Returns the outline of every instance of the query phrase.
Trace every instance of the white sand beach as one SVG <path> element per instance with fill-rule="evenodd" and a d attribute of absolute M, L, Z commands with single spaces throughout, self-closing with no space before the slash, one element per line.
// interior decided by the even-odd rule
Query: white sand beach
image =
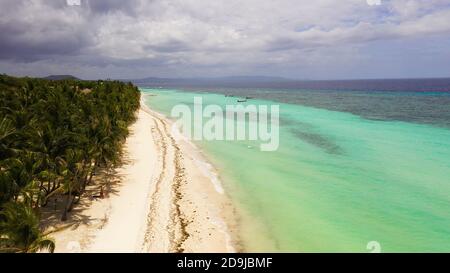
<path fill-rule="evenodd" d="M 59 230 L 50 234 L 56 241 L 56 252 L 173 252 L 235 252 L 235 246 L 232 233 L 235 225 L 233 207 L 224 192 L 211 165 L 207 163 L 199 150 L 190 141 L 175 139 L 171 132 L 172 123 L 163 116 L 149 109 L 142 102 L 137 120 L 132 127 L 124 148 L 123 164 L 114 171 L 110 189 L 105 190 L 106 198 L 98 199 L 92 197 L 99 191 L 98 181 L 85 192 L 88 198 L 82 198 L 81 202 L 74 209 L 66 223 L 61 223 L 55 220 L 48 230 Z M 101 180 L 99 176 L 94 180 Z"/>

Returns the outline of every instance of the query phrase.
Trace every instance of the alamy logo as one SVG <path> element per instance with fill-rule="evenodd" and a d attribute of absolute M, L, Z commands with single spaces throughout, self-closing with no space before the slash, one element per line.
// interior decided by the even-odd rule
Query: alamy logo
<path fill-rule="evenodd" d="M 202 97 L 194 97 L 194 103 L 193 110 L 187 105 L 182 104 L 174 106 L 171 112 L 171 116 L 177 120 L 173 127 L 180 130 L 182 135 L 192 140 L 203 141 L 223 140 L 230 141 L 260 141 L 260 151 L 276 151 L 279 147 L 279 105 L 240 105 L 227 105 L 224 110 L 220 105 L 208 105 L 204 107 Z"/>

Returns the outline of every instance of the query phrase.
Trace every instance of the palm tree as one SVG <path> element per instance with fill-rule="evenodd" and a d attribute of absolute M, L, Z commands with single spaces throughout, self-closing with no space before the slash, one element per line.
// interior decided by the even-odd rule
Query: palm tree
<path fill-rule="evenodd" d="M 0 120 L 0 143 L 4 143 L 2 142 L 8 137 L 12 135 L 15 131 L 15 129 L 10 119 L 6 117 L 2 117 L 4 118 Z"/>
<path fill-rule="evenodd" d="M 16 131 L 11 120 L 5 116 L 0 121 L 0 160 L 4 159 L 5 158 L 9 155 L 11 154 L 11 147 L 9 147 L 9 143 L 8 139 L 15 134 Z"/>
<path fill-rule="evenodd" d="M 39 220 L 37 216 L 41 207 L 46 205 L 50 197 L 65 195 L 66 199 L 62 219 L 67 220 L 67 214 L 79 199 L 98 168 L 106 168 L 108 175 L 110 169 L 117 161 L 119 152 L 128 133 L 128 127 L 135 118 L 135 112 L 139 107 L 140 92 L 134 85 L 119 82 L 59 81 L 25 78 L 15 78 L 0 74 L 0 161 L 0 245 L 5 251 L 24 252 L 33 252 L 48 243 L 44 235 L 40 235 L 38 226 Z M 91 92 L 79 92 L 85 88 L 89 88 Z"/>
<path fill-rule="evenodd" d="M 66 193 L 66 202 L 64 208 L 63 214 L 61 220 L 66 222 L 67 218 L 67 213 L 71 211 L 74 203 L 76 199 L 81 197 L 81 186 L 83 171 L 83 165 L 84 167 L 82 149 L 70 149 L 66 151 L 65 159 L 63 162 L 65 171 L 64 172 L 66 178 L 63 186 Z"/>
<path fill-rule="evenodd" d="M 44 250 L 48 250 L 50 252 L 54 252 L 55 244 L 53 240 L 42 233 L 39 227 L 39 220 L 32 208 L 23 203 L 16 203 L 10 202 L 5 205 L 0 213 L 0 252 L 32 253 Z"/>

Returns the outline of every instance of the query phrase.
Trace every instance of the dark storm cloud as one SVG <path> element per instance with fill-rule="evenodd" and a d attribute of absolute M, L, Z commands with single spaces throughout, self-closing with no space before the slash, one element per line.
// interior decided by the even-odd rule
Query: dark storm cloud
<path fill-rule="evenodd" d="M 60 40 L 60 39 L 46 43 L 42 43 L 31 45 L 27 44 L 27 42 L 16 42 L 12 40 L 8 40 L 0 42 L 0 59 L 18 61 L 29 62 L 50 58 L 52 56 L 65 55 L 69 55 L 78 54 L 80 47 L 76 44 L 80 41 Z"/>
<path fill-rule="evenodd" d="M 0 40 L 0 59 L 6 59 L 29 62 L 44 59 L 53 56 L 78 54 L 84 48 L 89 45 L 92 40 L 90 33 L 85 27 L 85 21 L 79 18 L 80 15 L 69 8 L 64 0 L 39 1 L 21 0 L 19 1 L 8 1 L 7 5 L 0 13 L 1 17 L 0 26 L 1 39 Z"/>
<path fill-rule="evenodd" d="M 80 50 L 89 44 L 89 37 L 85 37 L 82 33 L 75 31 L 48 30 L 43 32 L 30 32 L 31 27 L 27 24 L 14 23 L 10 24 L 4 24 L 0 25 L 0 31 L 2 34 L 2 38 L 0 41 L 0 59 L 9 59 L 19 61 L 33 61 L 48 58 L 49 56 L 68 55 L 78 54 Z"/>
<path fill-rule="evenodd" d="M 112 13 L 119 12 L 133 17 L 140 5 L 140 0 L 81 0 L 81 6 L 69 6 L 66 0 L 16 0 L 2 2 L 0 13 L 0 31 L 1 35 L 0 44 L 0 59 L 30 62 L 59 56 L 79 54 L 94 42 L 102 20 L 108 20 Z"/>

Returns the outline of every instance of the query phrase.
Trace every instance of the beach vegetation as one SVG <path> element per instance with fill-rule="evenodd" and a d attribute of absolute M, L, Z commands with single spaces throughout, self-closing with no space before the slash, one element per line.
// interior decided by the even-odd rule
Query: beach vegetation
<path fill-rule="evenodd" d="M 40 210 L 48 205 L 50 200 L 63 199 L 64 204 L 59 212 L 62 221 L 66 220 L 74 205 L 79 202 L 98 169 L 109 170 L 117 163 L 122 146 L 128 134 L 128 126 L 135 121 L 135 115 L 140 103 L 140 91 L 130 83 L 115 81 L 81 81 L 76 79 L 60 80 L 52 80 L 28 78 L 18 78 L 0 75 L 0 252 L 36 252 L 43 248 L 54 251 L 54 244 L 48 237 L 43 235 L 40 226 Z"/>

